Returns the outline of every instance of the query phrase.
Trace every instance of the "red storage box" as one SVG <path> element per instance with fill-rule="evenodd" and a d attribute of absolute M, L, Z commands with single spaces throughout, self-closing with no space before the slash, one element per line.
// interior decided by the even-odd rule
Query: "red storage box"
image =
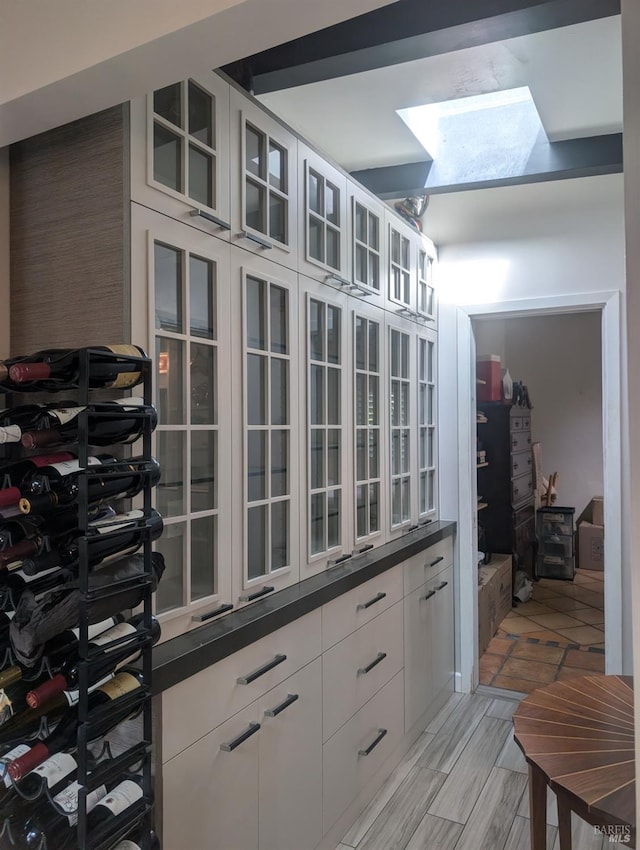
<path fill-rule="evenodd" d="M 479 382 L 477 386 L 476 400 L 482 402 L 493 401 L 500 401 L 502 397 L 501 366 L 500 355 L 489 355 L 477 358 L 476 373 Z"/>

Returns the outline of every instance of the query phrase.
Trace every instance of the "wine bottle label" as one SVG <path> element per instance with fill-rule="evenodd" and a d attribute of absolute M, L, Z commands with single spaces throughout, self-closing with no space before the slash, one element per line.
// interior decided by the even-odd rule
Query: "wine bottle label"
<path fill-rule="evenodd" d="M 45 454 L 43 455 L 36 455 L 29 457 L 29 461 L 39 468 L 46 466 L 53 465 L 59 462 L 66 462 L 74 459 L 73 455 L 68 452 L 60 452 L 50 455 Z"/>
<path fill-rule="evenodd" d="M 42 777 L 50 788 L 58 783 L 77 769 L 77 764 L 74 758 L 69 754 L 60 752 L 52 756 L 44 762 L 35 768 L 34 772 Z"/>
<path fill-rule="evenodd" d="M 114 399 L 112 403 L 118 404 L 124 407 L 129 407 L 134 408 L 143 406 L 145 402 L 142 397 L 134 396 L 129 397 L 124 397 L 120 399 Z"/>
<path fill-rule="evenodd" d="M 95 638 L 111 628 L 115 625 L 114 618 L 112 617 L 94 624 L 89 624 L 88 629 L 88 640 L 91 641 Z M 80 629 L 78 628 L 70 629 L 75 636 L 79 641 L 80 633 Z M 43 573 L 39 574 L 43 576 Z"/>
<path fill-rule="evenodd" d="M 141 850 L 140 845 L 132 841 L 127 839 L 119 843 L 113 850 Z"/>
<path fill-rule="evenodd" d="M 78 704 L 80 692 L 77 688 L 76 690 L 70 690 L 64 691 L 64 695 L 70 707 Z M 88 694 L 100 688 L 108 682 L 114 677 L 115 673 L 110 673 L 92 685 L 88 689 Z"/>
<path fill-rule="evenodd" d="M 12 781 L 6 769 L 8 763 L 26 754 L 32 748 L 28 745 L 24 744 L 20 744 L 0 758 L 0 773 L 3 777 L 4 786 L 7 788 L 11 787 Z"/>
<path fill-rule="evenodd" d="M 0 689 L 0 725 L 2 725 L 11 719 L 14 713 L 13 701 L 11 699 L 4 689 Z"/>
<path fill-rule="evenodd" d="M 69 825 L 73 827 L 77 824 L 78 816 L 78 801 L 80 785 L 76 780 L 54 797 L 54 801 L 67 815 Z M 86 811 L 89 812 L 107 795 L 107 788 L 103 784 L 88 794 L 86 798 Z"/>
<path fill-rule="evenodd" d="M 112 388 L 120 388 L 125 389 L 136 385 L 140 380 L 141 376 L 140 372 L 120 372 L 114 380 L 108 385 Z M 141 356 L 141 352 L 136 346 L 123 344 L 111 345 L 104 347 L 114 353 L 126 356 L 133 356 L 137 357 Z"/>
<path fill-rule="evenodd" d="M 21 577 L 27 584 L 37 579 L 40 579 L 47 575 L 58 571 L 59 567 L 53 567 L 53 568 L 39 572 L 32 576 L 25 574 L 22 570 L 18 570 L 14 572 L 14 574 Z"/>
<path fill-rule="evenodd" d="M 56 418 L 59 424 L 63 425 L 77 417 L 82 411 L 86 409 L 83 405 L 78 407 L 74 407 L 58 409 L 49 409 L 46 414 Z"/>
<path fill-rule="evenodd" d="M 92 641 L 93 646 L 102 646 L 125 636 L 130 635 L 135 635 L 137 631 L 134 625 L 124 622 L 112 627 Z"/>
<path fill-rule="evenodd" d="M 85 467 L 81 467 L 79 460 L 74 458 L 75 459 L 66 460 L 59 463 L 55 463 L 49 464 L 51 468 L 57 470 L 62 475 L 68 475 L 78 471 Z M 97 457 L 90 456 L 87 461 L 88 465 L 100 465 L 101 461 Z"/>
<path fill-rule="evenodd" d="M 17 425 L 11 425 L 4 427 L 0 427 L 0 444 L 21 442 L 20 441 L 22 434 L 21 428 Z"/>
<path fill-rule="evenodd" d="M 128 673 L 121 672 L 110 681 L 100 687 L 100 690 L 107 695 L 110 699 L 114 700 L 141 687 L 140 682 L 135 677 Z"/>
<path fill-rule="evenodd" d="M 125 514 L 120 514 L 105 520 L 96 522 L 91 524 L 91 528 L 96 530 L 100 534 L 104 534 L 134 526 L 138 523 L 139 519 L 144 518 L 144 512 L 140 510 L 133 510 Z"/>
<path fill-rule="evenodd" d="M 117 786 L 104 798 L 100 800 L 99 805 L 105 807 L 111 811 L 114 816 L 119 815 L 143 797 L 143 790 L 137 783 L 130 780 L 125 780 Z"/>

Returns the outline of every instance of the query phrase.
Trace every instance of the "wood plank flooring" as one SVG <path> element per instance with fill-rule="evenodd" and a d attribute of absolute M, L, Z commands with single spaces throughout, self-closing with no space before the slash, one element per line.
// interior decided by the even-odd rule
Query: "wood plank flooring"
<path fill-rule="evenodd" d="M 344 837 L 336 850 L 529 850 L 528 784 L 526 763 L 514 742 L 511 717 L 519 702 L 512 699 L 496 699 L 484 694 L 466 695 L 454 694 L 428 727 Z M 574 817 L 572 824 L 573 846 L 579 850 L 605 850 L 604 837 L 595 833 L 592 827 Z M 559 850 L 555 796 L 549 791 L 547 811 L 547 850 Z"/>

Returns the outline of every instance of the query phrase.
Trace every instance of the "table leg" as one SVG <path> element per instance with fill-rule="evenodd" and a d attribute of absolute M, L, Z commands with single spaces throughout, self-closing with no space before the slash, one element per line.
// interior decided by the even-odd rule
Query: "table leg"
<path fill-rule="evenodd" d="M 557 796 L 558 820 L 558 828 L 559 834 L 560 850 L 572 850 L 571 812 L 571 809 L 566 800 L 563 794 L 556 792 Z"/>
<path fill-rule="evenodd" d="M 529 803 L 531 850 L 546 850 L 546 818 L 547 786 L 543 773 L 536 767 L 529 763 Z"/>

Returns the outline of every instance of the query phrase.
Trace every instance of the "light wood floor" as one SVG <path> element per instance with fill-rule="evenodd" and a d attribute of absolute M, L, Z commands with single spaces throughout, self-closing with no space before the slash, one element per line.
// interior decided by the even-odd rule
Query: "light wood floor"
<path fill-rule="evenodd" d="M 469 695 L 455 694 L 422 735 L 343 839 L 337 850 L 497 850 L 530 850 L 528 809 L 527 766 L 513 738 L 512 714 L 519 702 L 480 694 Z M 577 850 L 604 850 L 603 837 L 582 821 L 573 822 L 573 847 Z M 547 850 L 559 850 L 555 796 L 548 792 Z"/>

